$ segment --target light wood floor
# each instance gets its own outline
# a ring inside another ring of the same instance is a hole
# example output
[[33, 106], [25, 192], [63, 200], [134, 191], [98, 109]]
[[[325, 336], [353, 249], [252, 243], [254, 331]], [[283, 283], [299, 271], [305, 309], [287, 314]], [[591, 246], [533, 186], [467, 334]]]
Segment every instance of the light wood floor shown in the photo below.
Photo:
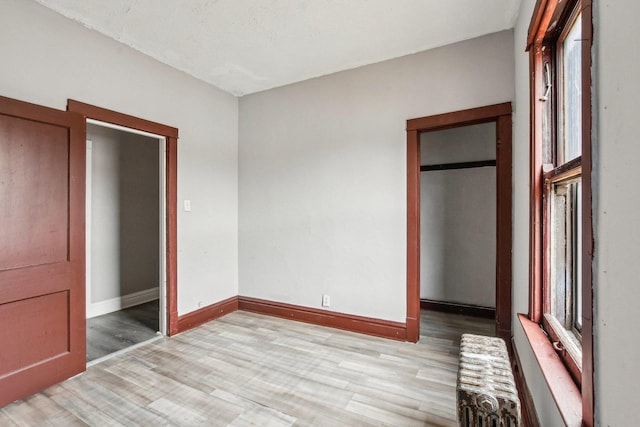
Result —
[[52, 387], [23, 401], [18, 401], [0, 410], [0, 425], [55, 426], [89, 425], [96, 426], [169, 425], [192, 426], [369, 426], [455, 426], [455, 386], [460, 333], [493, 334], [493, 323], [487, 320], [432, 312], [422, 312], [421, 343], [414, 344], [382, 339], [239, 311], [175, 337], [160, 339], [90, 367], [86, 373]]
[[87, 343], [87, 362], [92, 361], [128, 347], [145, 341], [154, 338], [159, 328], [159, 300], [149, 302], [125, 309], [88, 319], [86, 323]]

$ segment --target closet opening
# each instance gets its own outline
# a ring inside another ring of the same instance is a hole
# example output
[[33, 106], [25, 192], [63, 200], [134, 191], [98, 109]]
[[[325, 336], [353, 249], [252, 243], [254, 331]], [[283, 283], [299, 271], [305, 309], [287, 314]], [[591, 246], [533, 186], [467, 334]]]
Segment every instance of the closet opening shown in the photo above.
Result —
[[[407, 312], [406, 321], [407, 341], [418, 342], [420, 335], [421, 282], [421, 173], [421, 135], [436, 131], [444, 131], [485, 124], [493, 128], [492, 132], [495, 152], [495, 294], [495, 335], [510, 341], [511, 337], [512, 252], [512, 140], [511, 103], [498, 104], [407, 120], [407, 298]], [[488, 300], [473, 305], [469, 308], [478, 308], [486, 313], [492, 313]], [[469, 160], [477, 166], [493, 159], [478, 159]], [[485, 270], [487, 261], [481, 261], [479, 266], [471, 269], [476, 271]], [[469, 163], [465, 160], [452, 162], [457, 163]]]
[[490, 122], [420, 133], [420, 207], [420, 292], [421, 308], [495, 319], [496, 295], [496, 125]]
[[166, 308], [166, 187], [166, 173], [165, 162], [166, 140], [163, 136], [87, 118], [86, 195], [86, 264], [87, 362], [94, 362], [114, 353], [167, 333]]

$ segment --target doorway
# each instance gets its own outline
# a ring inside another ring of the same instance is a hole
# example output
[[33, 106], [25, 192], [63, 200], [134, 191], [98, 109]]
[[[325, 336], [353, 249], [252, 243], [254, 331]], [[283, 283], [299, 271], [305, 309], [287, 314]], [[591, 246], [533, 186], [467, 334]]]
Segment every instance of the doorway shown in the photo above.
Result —
[[161, 136], [87, 119], [86, 194], [86, 246], [87, 362], [93, 361], [166, 333], [164, 286], [165, 280], [165, 230], [164, 169], [165, 138]]
[[496, 334], [510, 341], [511, 333], [511, 299], [512, 203], [512, 194], [511, 103], [504, 103], [489, 106], [407, 120], [407, 313], [406, 324], [408, 341], [415, 342], [419, 341], [420, 301], [420, 217], [421, 213], [420, 204], [420, 135], [426, 132], [457, 128], [476, 124], [487, 123], [495, 125], [496, 199], [495, 277], [495, 312]]
[[462, 314], [479, 315], [495, 320], [496, 190], [495, 125], [490, 122], [420, 133], [421, 175], [420, 189], [421, 195], [420, 241], [421, 245], [420, 274], [420, 290], [421, 308]]
[[178, 129], [165, 125], [73, 100], [68, 100], [67, 111], [80, 113], [84, 116], [86, 123], [95, 124], [152, 138], [163, 143], [158, 142], [159, 159], [158, 166], [160, 171], [164, 171], [162, 179], [157, 181], [160, 185], [158, 209], [158, 216], [161, 220], [158, 235], [160, 252], [157, 259], [161, 267], [160, 272], [165, 274], [159, 278], [160, 287], [159, 292], [159, 331], [166, 335], [175, 335], [178, 331], [177, 294], [177, 151]]

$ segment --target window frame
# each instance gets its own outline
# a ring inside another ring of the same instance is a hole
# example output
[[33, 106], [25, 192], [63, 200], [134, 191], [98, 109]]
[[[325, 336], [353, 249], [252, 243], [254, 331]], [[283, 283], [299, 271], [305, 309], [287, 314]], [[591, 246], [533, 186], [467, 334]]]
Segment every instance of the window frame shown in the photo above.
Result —
[[[594, 403], [593, 382], [593, 330], [592, 319], [593, 307], [592, 272], [593, 244], [591, 194], [592, 163], [591, 158], [591, 79], [593, 27], [592, 22], [592, 0], [572, 0], [561, 2], [550, 0], [537, 0], [530, 25], [527, 41], [527, 50], [530, 55], [530, 161], [530, 295], [528, 319], [551, 333], [543, 346], [532, 346], [563, 417], [567, 414], [580, 411], [583, 425], [593, 426]], [[549, 266], [545, 259], [549, 254], [550, 245], [544, 230], [550, 226], [549, 204], [544, 201], [550, 197], [550, 185], [572, 174], [579, 173], [581, 177], [582, 198], [581, 202], [582, 224], [580, 256], [582, 260], [581, 272], [582, 286], [580, 290], [582, 298], [582, 352], [580, 361], [572, 363], [565, 350], [556, 344], [559, 338], [544, 314], [549, 305], [545, 290], [548, 286]], [[578, 14], [581, 26], [581, 109], [582, 115], [581, 138], [582, 155], [570, 165], [557, 165], [558, 154], [556, 148], [559, 128], [557, 119], [562, 112], [558, 103], [558, 96], [549, 96], [549, 102], [541, 100], [547, 94], [548, 82], [552, 85], [551, 92], [562, 92], [558, 84], [557, 68], [559, 47]], [[562, 390], [577, 386], [581, 398], [582, 408], [563, 408]], [[573, 378], [575, 385], [565, 384], [553, 385], [554, 369], [556, 374], [559, 365], [569, 374], [556, 375], [554, 377]], [[550, 358], [536, 352], [536, 348], [556, 354], [564, 363], [544, 366]], [[545, 82], [545, 63], [551, 64], [551, 76]], [[554, 165], [551, 172], [543, 166], [550, 163]], [[532, 328], [523, 324], [526, 332]], [[566, 176], [560, 177], [562, 167]]]
[[[551, 253], [553, 246], [550, 231], [554, 224], [554, 216], [552, 212], [552, 205], [553, 187], [564, 183], [582, 179], [581, 156], [543, 173], [544, 184], [543, 205], [543, 248], [544, 253], [542, 262], [544, 270], [542, 287], [543, 299], [543, 307], [540, 323], [547, 334], [556, 352], [564, 363], [577, 386], [581, 388], [582, 380], [582, 336], [566, 330], [559, 320], [551, 313], [552, 307], [551, 295], [554, 290], [551, 280], [553, 274], [552, 265], [554, 258]], [[571, 297], [572, 303], [575, 297], [572, 293]]]

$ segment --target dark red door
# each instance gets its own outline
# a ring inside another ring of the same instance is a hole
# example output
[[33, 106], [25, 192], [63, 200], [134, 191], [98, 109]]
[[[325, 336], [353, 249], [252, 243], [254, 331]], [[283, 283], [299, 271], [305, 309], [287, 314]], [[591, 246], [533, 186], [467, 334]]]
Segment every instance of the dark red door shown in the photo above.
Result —
[[84, 264], [84, 244], [85, 128], [84, 119], [80, 114], [61, 111], [0, 97], [0, 407], [36, 392], [85, 370], [86, 364]]

